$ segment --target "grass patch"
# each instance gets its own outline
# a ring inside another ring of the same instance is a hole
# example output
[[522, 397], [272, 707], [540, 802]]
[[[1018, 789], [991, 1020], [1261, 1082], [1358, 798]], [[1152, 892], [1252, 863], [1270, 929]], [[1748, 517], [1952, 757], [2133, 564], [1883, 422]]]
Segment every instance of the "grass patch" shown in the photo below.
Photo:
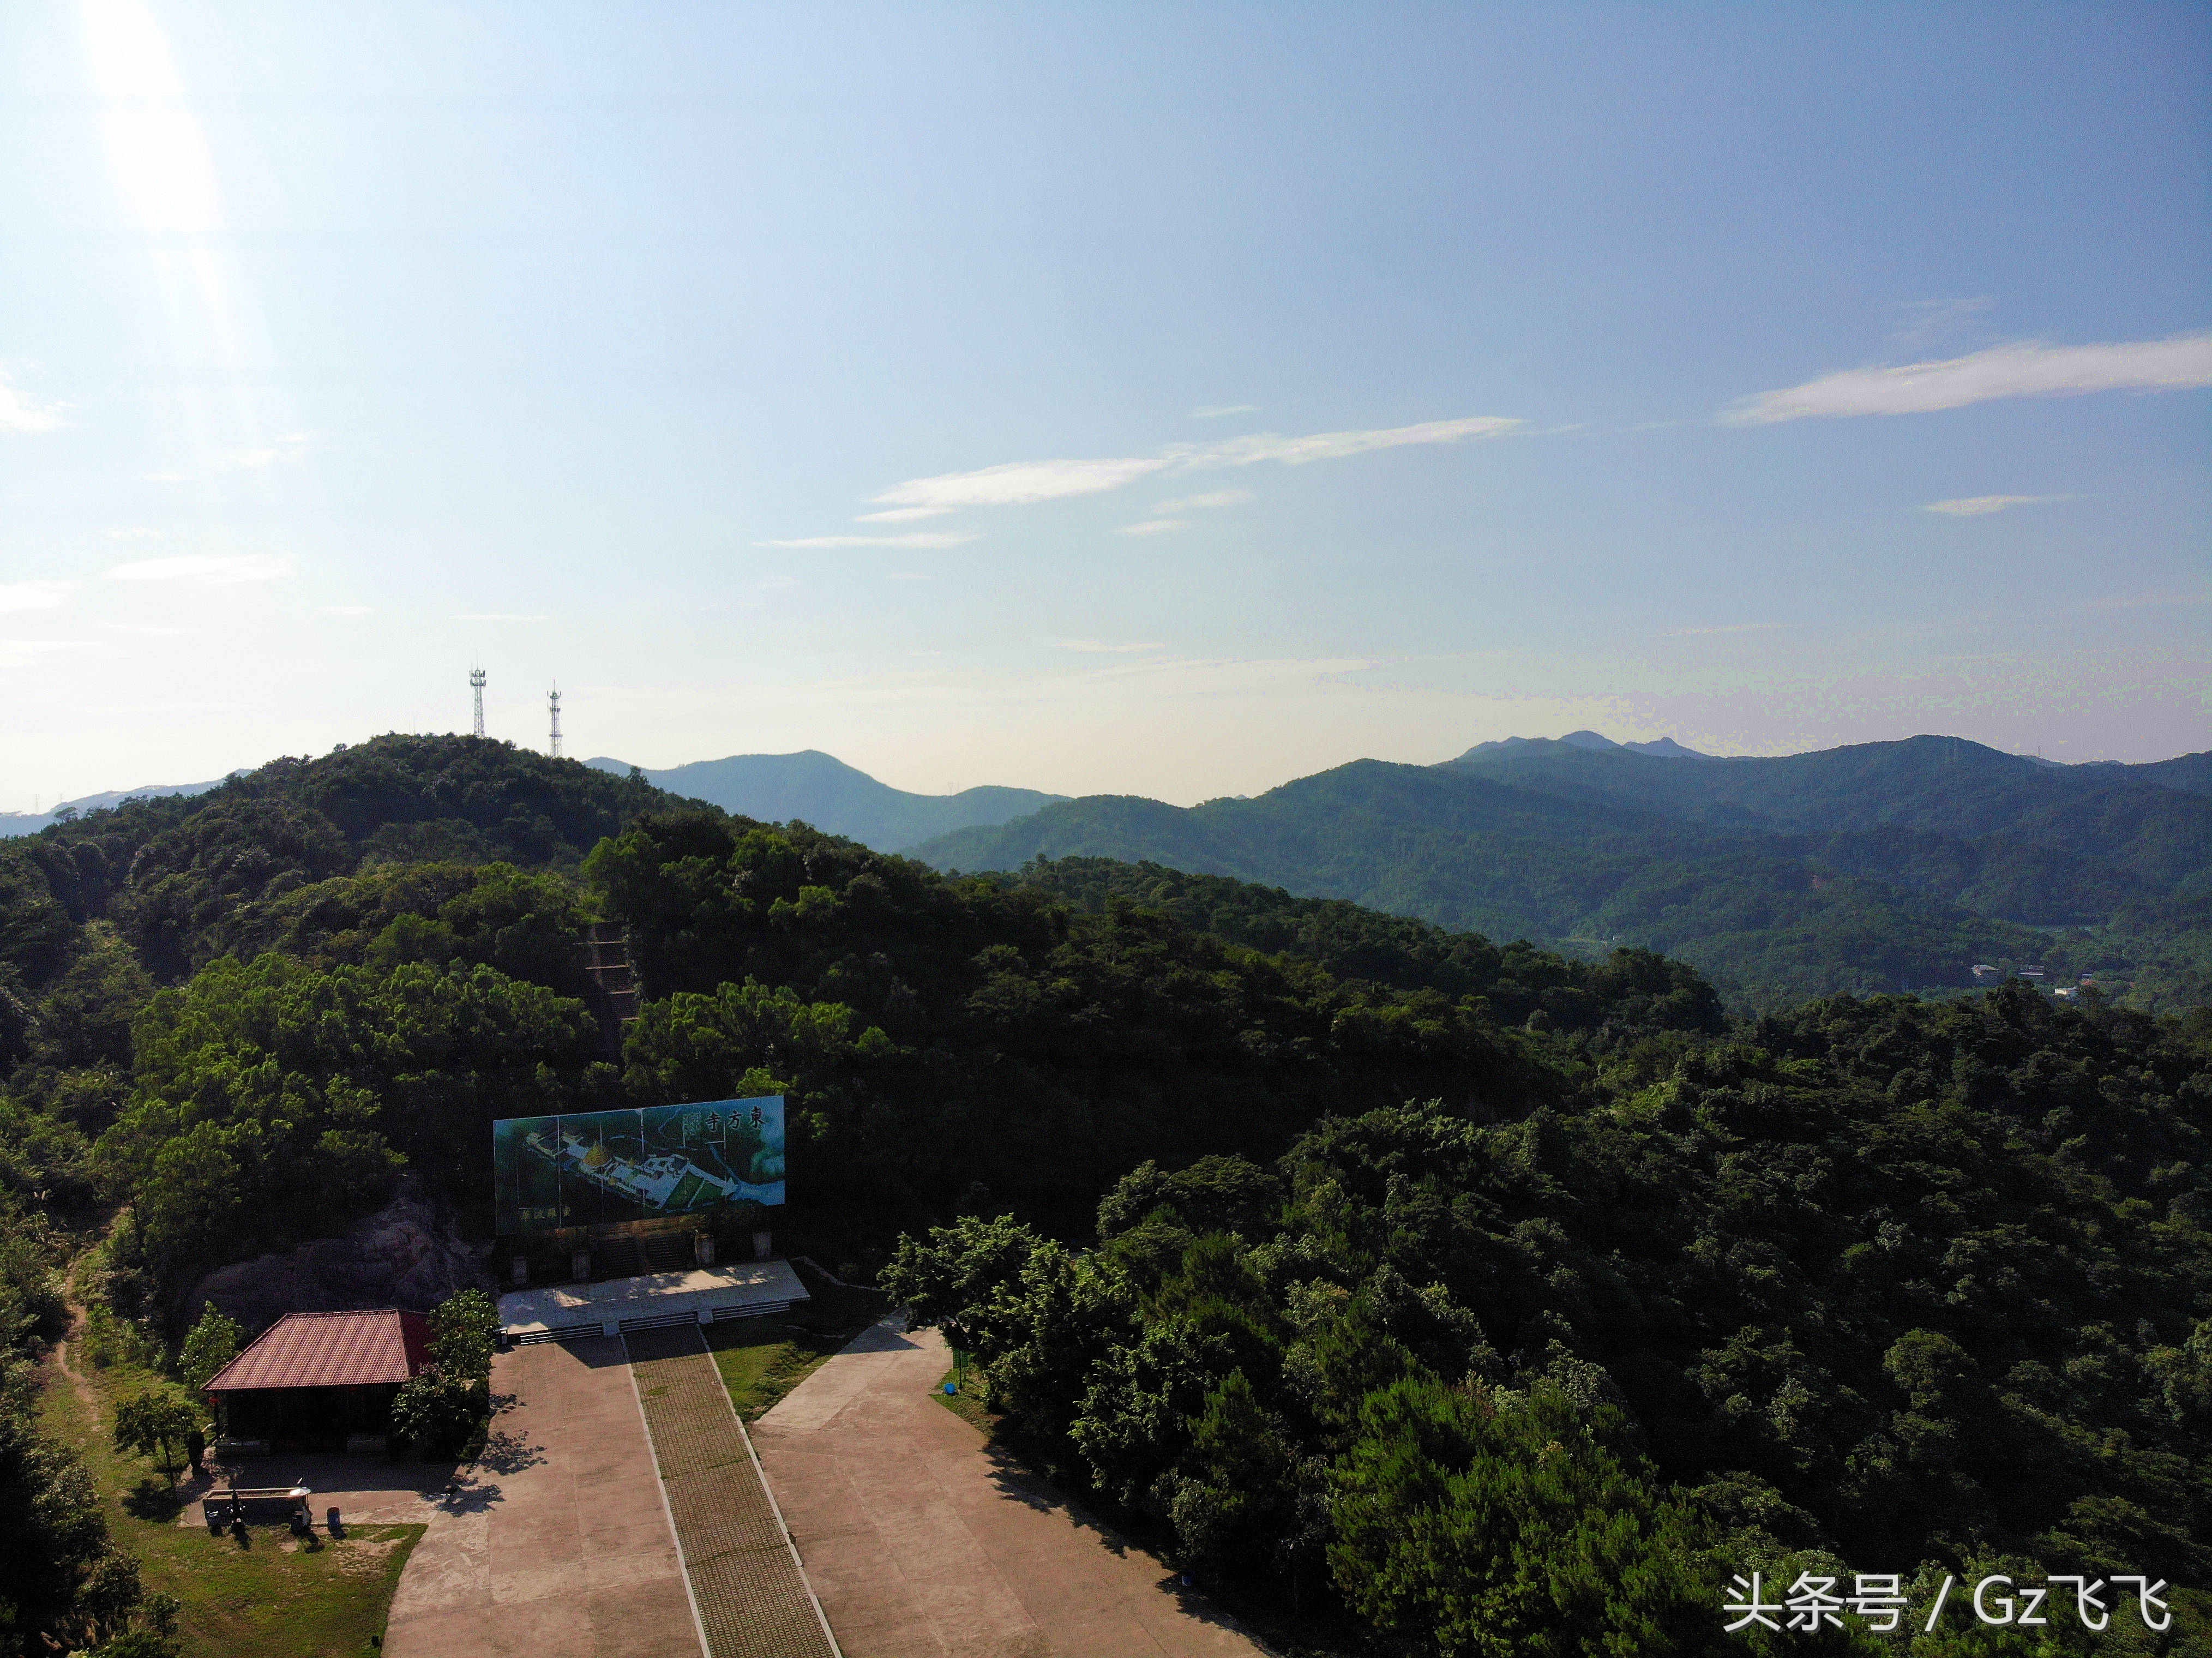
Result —
[[757, 1418], [888, 1309], [884, 1297], [877, 1292], [832, 1284], [799, 1268], [812, 1298], [790, 1318], [766, 1317], [738, 1320], [701, 1327], [738, 1415], [748, 1423]]
[[[970, 1362], [963, 1371], [948, 1368], [932, 1393], [937, 1402], [989, 1438], [994, 1432], [1000, 1418], [989, 1410], [986, 1402], [988, 1389], [982, 1372]], [[958, 1392], [948, 1394], [945, 1390], [946, 1384], [958, 1382]]]
[[744, 1319], [705, 1327], [702, 1330], [738, 1414], [747, 1422], [757, 1419], [850, 1339], [848, 1335], [812, 1330], [773, 1318]]
[[112, 1537], [141, 1560], [146, 1589], [174, 1594], [181, 1603], [177, 1628], [185, 1658], [228, 1658], [249, 1652], [258, 1658], [363, 1658], [383, 1635], [391, 1600], [409, 1555], [425, 1528], [422, 1525], [348, 1526], [343, 1540], [322, 1539], [312, 1551], [278, 1526], [252, 1527], [246, 1546], [176, 1520], [180, 1506], [167, 1478], [148, 1460], [112, 1451], [110, 1437], [113, 1400], [156, 1379], [134, 1365], [114, 1361], [104, 1370], [91, 1370], [78, 1360], [90, 1400], [50, 1361], [40, 1404], [46, 1427], [74, 1448], [99, 1485]]

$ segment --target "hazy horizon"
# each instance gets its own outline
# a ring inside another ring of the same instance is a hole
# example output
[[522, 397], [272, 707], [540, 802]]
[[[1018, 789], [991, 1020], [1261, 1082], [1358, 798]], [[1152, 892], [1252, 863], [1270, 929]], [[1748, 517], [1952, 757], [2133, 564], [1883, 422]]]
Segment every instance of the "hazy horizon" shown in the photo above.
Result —
[[[737, 750], [666, 761], [646, 760], [629, 755], [566, 753], [565, 756], [584, 763], [597, 760], [610, 760], [636, 766], [649, 773], [665, 773], [694, 764], [709, 764], [739, 758], [790, 758], [806, 752], [819, 752], [864, 773], [877, 781], [910, 793], [932, 796], [950, 796], [975, 786], [995, 786], [1021, 788], [1075, 797], [1085, 795], [1128, 795], [1143, 793], [1138, 790], [1106, 787], [1077, 791], [1054, 790], [1019, 777], [984, 778], [950, 788], [920, 788], [903, 784], [826, 750], [813, 748], [783, 750]], [[207, 778], [166, 778], [125, 785], [112, 785], [84, 792], [74, 797], [52, 795], [33, 799], [38, 809], [0, 807], [0, 815], [46, 815], [75, 800], [106, 794], [127, 795], [135, 791], [209, 785], [234, 773], [251, 770], [280, 756], [271, 756], [251, 763], [230, 767]], [[1186, 797], [1150, 796], [1176, 806], [1191, 806], [1222, 796], [1222, 790], [1189, 794]], [[1233, 792], [1242, 795], [1259, 794], [1310, 775], [1312, 772], [1300, 772], [1273, 780], [1251, 789]], [[1475, 744], [1468, 744], [1449, 754], [1427, 759], [1398, 760], [1396, 763], [1434, 765], [1458, 757]], [[534, 744], [487, 730], [488, 739], [510, 742], [543, 751], [546, 744], [542, 740]], [[1387, 756], [1364, 755], [1348, 755], [1315, 769], [1323, 771], [1364, 759], [1380, 759]], [[1710, 751], [1713, 757], [1783, 757], [1808, 750], [1777, 750], [1761, 756]], [[2182, 750], [2172, 755], [2149, 756], [2149, 762], [2174, 758], [2202, 750]], [[1652, 741], [1656, 738], [1612, 738], [1618, 743]], [[1957, 733], [1938, 732], [1915, 732], [1907, 737], [1928, 736], [1949, 737]], [[1553, 741], [1576, 732], [1563, 731], [1551, 737]], [[416, 734], [451, 736], [461, 733], [449, 732]], [[2062, 764], [2101, 763], [2097, 762], [2058, 762]], [[1903, 738], [1873, 738], [1872, 742], [1906, 740]], [[320, 756], [313, 752], [301, 757], [314, 758]], [[1608, 737], [1612, 734], [1601, 732], [1597, 735]], [[1526, 737], [1531, 733], [1513, 733]]]
[[223, 771], [389, 730], [467, 730], [469, 667], [488, 669], [489, 732], [543, 749], [545, 689], [560, 683], [567, 751], [648, 764], [815, 748], [917, 793], [992, 784], [1188, 801], [1266, 788], [1358, 757], [1433, 762], [1488, 739], [1588, 728], [1721, 753], [1780, 753], [1937, 732], [2057, 760], [2153, 760], [2205, 749], [2211, 727], [2212, 12], [2176, 4], [2069, 10], [1209, 8], [1167, 10], [346, 6], [85, 0], [0, 14], [0, 810]]

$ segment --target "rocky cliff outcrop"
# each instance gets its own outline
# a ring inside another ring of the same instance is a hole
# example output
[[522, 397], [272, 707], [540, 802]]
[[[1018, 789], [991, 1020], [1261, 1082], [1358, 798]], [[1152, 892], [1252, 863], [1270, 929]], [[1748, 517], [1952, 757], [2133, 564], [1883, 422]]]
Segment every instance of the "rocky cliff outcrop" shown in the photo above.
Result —
[[255, 1333], [290, 1311], [329, 1311], [388, 1307], [425, 1311], [464, 1289], [497, 1290], [484, 1258], [489, 1246], [468, 1244], [419, 1193], [404, 1185], [391, 1204], [362, 1221], [343, 1237], [310, 1241], [292, 1250], [225, 1266], [207, 1274], [194, 1287], [187, 1304], [192, 1317], [208, 1300]]

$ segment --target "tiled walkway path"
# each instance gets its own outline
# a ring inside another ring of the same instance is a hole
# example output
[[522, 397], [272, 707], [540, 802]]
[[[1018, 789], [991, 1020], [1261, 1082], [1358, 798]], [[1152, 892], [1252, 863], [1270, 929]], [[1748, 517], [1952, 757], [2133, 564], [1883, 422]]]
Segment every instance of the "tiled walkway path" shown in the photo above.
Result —
[[835, 1649], [765, 1487], [722, 1382], [695, 1326], [635, 1333], [624, 1339], [696, 1603], [713, 1658], [830, 1658]]

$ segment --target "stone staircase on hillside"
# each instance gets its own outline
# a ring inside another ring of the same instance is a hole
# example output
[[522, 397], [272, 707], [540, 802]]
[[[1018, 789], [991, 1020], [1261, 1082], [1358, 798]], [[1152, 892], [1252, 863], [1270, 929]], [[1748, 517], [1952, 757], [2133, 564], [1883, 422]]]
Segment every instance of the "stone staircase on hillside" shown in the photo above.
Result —
[[600, 1027], [603, 1043], [609, 1058], [619, 1060], [626, 1025], [638, 1016], [638, 994], [635, 974], [627, 947], [626, 937], [618, 923], [592, 923], [587, 938], [576, 946], [583, 958], [584, 970], [595, 988], [588, 999]]

